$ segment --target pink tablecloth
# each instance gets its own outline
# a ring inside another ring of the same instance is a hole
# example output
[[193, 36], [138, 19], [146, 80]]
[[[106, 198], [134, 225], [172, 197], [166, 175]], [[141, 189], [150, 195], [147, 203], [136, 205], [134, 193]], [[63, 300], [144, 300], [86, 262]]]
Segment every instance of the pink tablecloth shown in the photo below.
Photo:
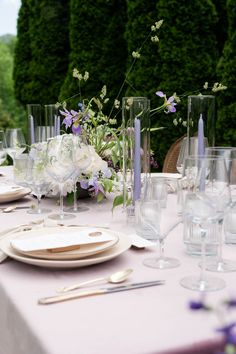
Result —
[[[98, 265], [70, 270], [54, 270], [31, 266], [11, 260], [6, 261], [0, 265], [0, 354], [112, 354], [135, 354], [174, 353], [178, 354], [201, 353], [210, 353], [210, 349], [217, 345], [220, 339], [213, 330], [220, 325], [214, 315], [201, 312], [193, 312], [188, 309], [188, 301], [199, 299], [199, 294], [182, 288], [179, 284], [179, 280], [184, 276], [199, 273], [198, 259], [186, 255], [182, 237], [182, 227], [181, 223], [166, 239], [166, 254], [177, 257], [181, 262], [181, 267], [162, 271], [145, 267], [142, 263], [147, 256], [153, 255], [156, 250], [151, 249], [137, 250], [132, 248], [115, 259]], [[134, 271], [129, 281], [144, 281], [158, 279], [166, 279], [166, 285], [162, 286], [81, 299], [48, 306], [37, 305], [38, 298], [55, 294], [55, 290], [59, 287], [90, 279], [99, 276], [106, 276], [118, 270], [132, 267]], [[81, 202], [89, 205], [89, 211], [77, 214], [77, 218], [67, 223], [100, 225], [104, 224], [128, 234], [132, 232], [132, 228], [127, 224], [122, 210], [118, 208], [112, 216], [111, 209], [111, 199], [99, 204], [92, 200]], [[207, 301], [214, 304], [230, 296], [235, 296], [236, 290], [235, 273], [221, 274], [227, 284], [226, 289], [207, 295]], [[38, 217], [27, 214], [23, 209], [7, 214], [0, 214], [1, 230], [11, 226], [30, 221]], [[236, 248], [225, 245], [225, 254], [232, 259], [236, 259]], [[43, 203], [49, 205], [53, 208], [58, 208], [55, 199], [45, 199]], [[26, 197], [16, 203], [22, 205], [31, 203], [31, 197]]]

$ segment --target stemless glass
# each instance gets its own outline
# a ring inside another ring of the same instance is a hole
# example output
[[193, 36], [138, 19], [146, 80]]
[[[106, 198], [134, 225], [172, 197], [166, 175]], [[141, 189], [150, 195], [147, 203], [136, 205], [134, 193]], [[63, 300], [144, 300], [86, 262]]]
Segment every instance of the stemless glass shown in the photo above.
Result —
[[6, 142], [7, 150], [6, 148], [7, 153], [12, 159], [14, 164], [14, 158], [22, 153], [23, 153], [26, 148], [26, 144], [25, 140], [24, 135], [21, 128], [14, 128], [12, 129], [7, 129], [6, 132]]
[[80, 135], [74, 135], [73, 137], [75, 153], [75, 172], [74, 172], [72, 177], [73, 181], [73, 191], [74, 195], [73, 202], [73, 206], [69, 208], [66, 209], [66, 211], [70, 211], [74, 213], [82, 212], [85, 211], [89, 210], [89, 208], [85, 206], [78, 205], [77, 198], [77, 184], [79, 181], [79, 177], [86, 169], [90, 164], [91, 163], [91, 159], [89, 147], [87, 141], [86, 136], [82, 134], [78, 134]]
[[185, 205], [183, 214], [185, 218], [189, 220], [193, 225], [198, 225], [200, 229], [201, 245], [201, 268], [200, 275], [196, 275], [185, 277], [180, 280], [180, 284], [184, 287], [191, 290], [204, 291], [214, 291], [222, 289], [225, 287], [225, 282], [221, 279], [216, 277], [206, 276], [206, 269], [205, 265], [206, 261], [206, 239], [208, 230], [211, 228], [210, 224], [216, 224], [218, 221], [218, 214], [216, 208], [210, 203], [209, 198], [205, 195], [201, 193], [189, 193], [186, 197]]
[[167, 180], [161, 179], [156, 178], [152, 178], [150, 187], [148, 192], [144, 198], [141, 202], [140, 206], [141, 222], [144, 228], [148, 228], [152, 233], [152, 237], [148, 238], [159, 242], [160, 248], [160, 256], [144, 260], [143, 264], [149, 267], [153, 268], [162, 269], [178, 267], [180, 263], [177, 259], [164, 256], [164, 241], [167, 236], [180, 221], [177, 211], [177, 196], [173, 193], [165, 193], [163, 182], [167, 186]]
[[74, 139], [72, 134], [64, 134], [66, 135], [57, 136], [48, 140], [47, 145], [46, 154], [47, 152], [47, 160], [45, 168], [46, 172], [58, 183], [60, 191], [60, 214], [53, 214], [48, 216], [49, 218], [57, 220], [61, 220], [73, 218], [76, 216], [71, 214], [64, 213], [63, 206], [63, 191], [64, 183], [70, 178], [71, 178], [76, 169], [75, 164], [75, 158]]

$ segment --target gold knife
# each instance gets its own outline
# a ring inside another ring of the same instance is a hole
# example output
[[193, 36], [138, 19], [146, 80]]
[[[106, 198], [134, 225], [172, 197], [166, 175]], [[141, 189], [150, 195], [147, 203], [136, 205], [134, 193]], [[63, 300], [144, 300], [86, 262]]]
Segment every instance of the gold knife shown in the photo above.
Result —
[[77, 293], [68, 294], [52, 296], [39, 299], [38, 302], [40, 304], [49, 304], [66, 301], [69, 300], [76, 299], [89, 296], [107, 294], [124, 291], [154, 286], [166, 284], [164, 280], [157, 280], [155, 281], [143, 282], [130, 284], [128, 285], [111, 287], [107, 288], [102, 288], [94, 290], [90, 290]]

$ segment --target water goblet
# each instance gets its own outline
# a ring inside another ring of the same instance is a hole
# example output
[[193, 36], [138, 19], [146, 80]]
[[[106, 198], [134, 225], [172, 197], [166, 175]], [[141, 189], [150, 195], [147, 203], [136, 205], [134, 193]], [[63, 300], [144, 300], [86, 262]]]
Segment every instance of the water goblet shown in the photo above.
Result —
[[26, 147], [26, 143], [25, 140], [24, 135], [21, 128], [15, 128], [11, 129], [7, 129], [6, 132], [6, 149], [7, 153], [12, 159], [14, 165], [14, 161], [15, 157], [21, 154], [25, 151]]
[[31, 214], [40, 214], [47, 213], [51, 212], [51, 209], [41, 207], [41, 200], [42, 196], [47, 194], [49, 192], [51, 183], [45, 170], [46, 162], [46, 155], [45, 151], [42, 151], [35, 146], [32, 146], [29, 154], [25, 180], [27, 184], [31, 189], [32, 193], [37, 199], [37, 207], [26, 211]]
[[152, 240], [159, 241], [160, 249], [160, 256], [143, 260], [143, 264], [149, 267], [153, 268], [162, 269], [173, 268], [179, 266], [180, 262], [174, 258], [166, 257], [164, 253], [164, 241], [167, 236], [180, 221], [177, 211], [177, 199], [175, 193], [170, 193], [166, 194], [166, 200], [163, 204], [163, 198], [159, 198], [164, 194], [161, 193], [162, 189], [160, 186], [160, 179], [152, 179], [151, 186], [149, 192], [141, 201], [140, 206], [141, 221], [144, 227], [148, 228], [152, 233]]
[[59, 214], [55, 214], [49, 215], [49, 218], [57, 220], [61, 220], [73, 218], [76, 216], [73, 214], [64, 213], [63, 206], [63, 190], [64, 184], [67, 180], [71, 178], [76, 169], [75, 164], [75, 153], [73, 135], [71, 134], [64, 134], [66, 135], [57, 136], [48, 140], [46, 152], [47, 156], [47, 161], [45, 167], [45, 169], [49, 176], [57, 182], [59, 186], [60, 192], [60, 210]]
[[207, 233], [211, 226], [218, 222], [218, 216], [217, 209], [213, 206], [211, 202], [207, 196], [201, 193], [189, 193], [186, 197], [186, 199], [183, 213], [185, 218], [189, 220], [193, 225], [198, 225], [200, 229], [201, 245], [201, 270], [199, 275], [194, 275], [185, 277], [180, 280], [180, 284], [184, 287], [191, 290], [202, 291], [214, 291], [222, 289], [225, 287], [225, 283], [222, 279], [215, 277], [210, 276], [206, 276], [206, 245]]

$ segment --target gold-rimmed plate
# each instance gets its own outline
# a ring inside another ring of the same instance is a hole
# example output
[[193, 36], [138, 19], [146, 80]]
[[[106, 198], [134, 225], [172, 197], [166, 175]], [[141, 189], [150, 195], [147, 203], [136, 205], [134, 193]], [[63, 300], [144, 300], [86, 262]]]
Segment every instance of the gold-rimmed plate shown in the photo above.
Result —
[[18, 261], [31, 265], [42, 267], [60, 269], [67, 269], [83, 267], [92, 265], [97, 264], [108, 261], [117, 257], [122, 254], [130, 248], [132, 243], [130, 237], [122, 233], [114, 231], [110, 231], [117, 236], [118, 240], [116, 244], [108, 249], [100, 253], [89, 256], [85, 258], [73, 260], [58, 260], [35, 258], [20, 254], [11, 247], [11, 240], [9, 239], [4, 242], [3, 243], [1, 248], [4, 253], [11, 258]]

